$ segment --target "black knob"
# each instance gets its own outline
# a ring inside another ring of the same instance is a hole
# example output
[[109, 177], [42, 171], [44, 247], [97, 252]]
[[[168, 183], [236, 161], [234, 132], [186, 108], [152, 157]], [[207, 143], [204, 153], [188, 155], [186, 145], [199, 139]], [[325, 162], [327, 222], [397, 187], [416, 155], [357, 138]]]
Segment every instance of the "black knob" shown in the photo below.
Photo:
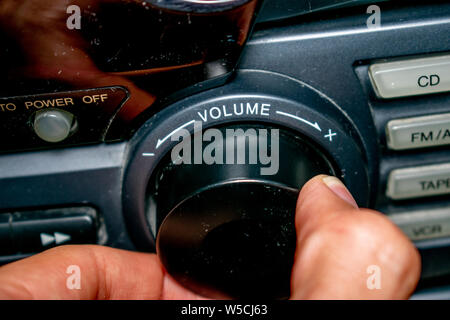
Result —
[[[184, 286], [200, 294], [214, 298], [288, 298], [290, 291], [290, 277], [296, 243], [294, 223], [295, 208], [298, 192], [305, 182], [317, 174], [334, 174], [333, 166], [322, 152], [306, 139], [286, 129], [250, 124], [239, 124], [216, 129], [224, 135], [222, 160], [215, 164], [207, 164], [202, 161], [179, 161], [170, 153], [164, 158], [150, 180], [147, 191], [147, 212], [150, 217], [156, 217], [157, 251], [166, 270]], [[271, 164], [260, 158], [260, 149], [266, 145]], [[233, 146], [234, 161], [226, 161], [227, 147]], [[180, 156], [185, 160], [187, 154], [194, 158], [194, 143], [189, 142], [191, 151]], [[238, 161], [238, 152], [245, 152], [245, 156]], [[208, 146], [209, 142], [202, 142], [202, 151]], [[229, 131], [234, 132], [234, 136], [228, 136]]]

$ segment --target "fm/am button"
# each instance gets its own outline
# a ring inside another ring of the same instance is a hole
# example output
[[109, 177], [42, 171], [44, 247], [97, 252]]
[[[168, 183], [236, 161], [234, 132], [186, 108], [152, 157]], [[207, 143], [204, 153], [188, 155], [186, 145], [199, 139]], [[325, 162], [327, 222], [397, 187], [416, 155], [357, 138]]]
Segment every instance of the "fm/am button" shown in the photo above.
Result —
[[432, 196], [450, 194], [450, 163], [445, 164], [435, 165], [417, 167], [393, 170], [389, 175], [386, 195], [393, 200], [399, 200]]
[[387, 144], [390, 149], [395, 150], [402, 150], [413, 149], [437, 146], [448, 145], [450, 144], [450, 113], [427, 116], [410, 118], [389, 121], [386, 127]]

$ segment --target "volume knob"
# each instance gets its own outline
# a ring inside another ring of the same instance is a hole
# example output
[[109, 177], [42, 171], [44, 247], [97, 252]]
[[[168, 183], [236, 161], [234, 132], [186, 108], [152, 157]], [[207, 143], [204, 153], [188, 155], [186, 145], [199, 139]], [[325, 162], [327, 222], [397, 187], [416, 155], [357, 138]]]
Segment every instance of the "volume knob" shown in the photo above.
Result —
[[[243, 150], [247, 151], [247, 159], [239, 164], [224, 163], [218, 164], [195, 163], [176, 164], [169, 157], [164, 160], [149, 186], [149, 213], [155, 216], [159, 229], [157, 233], [157, 251], [167, 271], [184, 286], [202, 295], [215, 298], [252, 298], [256, 297], [285, 298], [289, 297], [290, 277], [296, 242], [294, 223], [295, 208], [298, 191], [306, 181], [319, 173], [333, 174], [333, 169], [326, 157], [314, 146], [305, 139], [293, 134], [287, 130], [247, 124], [230, 126], [219, 129], [225, 135], [232, 130], [234, 140], [226, 136], [223, 146], [234, 145], [233, 155], [237, 158]], [[259, 158], [256, 149], [252, 149], [252, 142], [258, 142], [259, 149], [267, 145], [271, 153], [271, 160], [280, 162], [270, 170], [262, 171], [268, 165], [249, 161]], [[246, 141], [245, 148], [239, 148], [239, 142]], [[204, 142], [202, 151], [209, 145]], [[224, 147], [223, 153], [231, 151]]]

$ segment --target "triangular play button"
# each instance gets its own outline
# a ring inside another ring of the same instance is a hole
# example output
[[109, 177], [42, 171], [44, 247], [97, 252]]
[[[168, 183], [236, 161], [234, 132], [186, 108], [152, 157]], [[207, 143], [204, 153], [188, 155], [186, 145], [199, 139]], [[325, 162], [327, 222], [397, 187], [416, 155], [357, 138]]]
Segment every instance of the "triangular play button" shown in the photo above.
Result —
[[47, 246], [51, 244], [55, 241], [55, 237], [52, 236], [52, 235], [44, 233], [41, 233], [40, 236], [41, 241], [42, 245], [43, 246]]
[[56, 244], [61, 244], [63, 243], [71, 240], [71, 236], [69, 235], [57, 232], [54, 233], [55, 236]]

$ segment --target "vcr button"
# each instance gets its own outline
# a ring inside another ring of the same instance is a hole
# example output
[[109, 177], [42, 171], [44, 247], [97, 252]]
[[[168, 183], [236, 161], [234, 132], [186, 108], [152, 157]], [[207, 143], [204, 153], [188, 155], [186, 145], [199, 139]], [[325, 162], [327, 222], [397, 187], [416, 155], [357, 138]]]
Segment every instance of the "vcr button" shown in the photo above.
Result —
[[375, 91], [380, 98], [393, 98], [418, 95], [449, 91], [450, 89], [450, 55], [441, 55], [422, 58], [407, 59], [388, 62], [376, 63], [370, 66], [369, 71], [370, 78]]
[[16, 252], [28, 253], [39, 252], [55, 246], [69, 244], [83, 244], [96, 243], [97, 233], [95, 217], [80, 210], [78, 214], [72, 209], [65, 209], [72, 211], [67, 213], [62, 209], [61, 211], [55, 210], [37, 212], [19, 213], [14, 213], [12, 221], [12, 230], [14, 243], [16, 248]]
[[402, 150], [419, 148], [446, 145], [450, 144], [450, 113], [446, 114], [442, 114], [427, 116], [394, 120], [388, 122], [386, 128], [387, 144], [390, 149], [397, 150]]
[[390, 219], [401, 228], [406, 235], [413, 241], [450, 237], [450, 209], [448, 206], [447, 208], [433, 209], [428, 210], [398, 213], [389, 216]]
[[393, 170], [389, 175], [387, 187], [387, 196], [395, 200], [415, 198], [438, 195], [449, 194], [450, 192], [450, 164], [442, 164], [440, 165], [434, 165], [410, 168]]

